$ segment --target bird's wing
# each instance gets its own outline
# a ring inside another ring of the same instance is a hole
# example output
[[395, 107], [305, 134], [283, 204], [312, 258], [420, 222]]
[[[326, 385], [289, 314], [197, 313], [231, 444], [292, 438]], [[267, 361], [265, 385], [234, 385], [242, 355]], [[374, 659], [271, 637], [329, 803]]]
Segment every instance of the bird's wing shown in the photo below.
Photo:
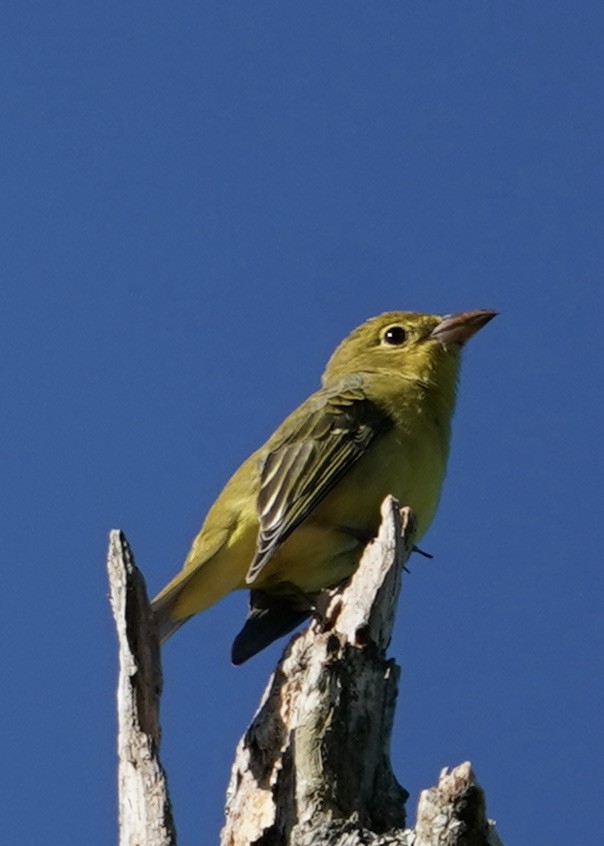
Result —
[[248, 584], [253, 582], [274, 552], [338, 482], [365, 453], [372, 442], [392, 425], [387, 415], [368, 400], [360, 383], [331, 390], [325, 388], [309, 398], [306, 403], [279, 432], [279, 441], [270, 445], [260, 467], [260, 485], [257, 501], [257, 511], [260, 525], [255, 555], [245, 578]]

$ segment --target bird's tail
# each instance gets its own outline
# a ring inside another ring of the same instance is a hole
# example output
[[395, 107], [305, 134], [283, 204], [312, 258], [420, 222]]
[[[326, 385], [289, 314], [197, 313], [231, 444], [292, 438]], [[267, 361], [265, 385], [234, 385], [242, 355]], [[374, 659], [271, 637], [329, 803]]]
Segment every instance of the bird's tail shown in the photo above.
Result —
[[301, 594], [290, 596], [273, 596], [254, 588], [250, 593], [250, 605], [247, 618], [243, 627], [233, 642], [231, 656], [233, 665], [239, 665], [246, 661], [277, 639], [290, 632], [310, 616], [313, 610], [312, 599]]
[[163, 644], [167, 639], [189, 619], [191, 615], [179, 619], [172, 617], [172, 611], [181, 592], [188, 580], [163, 590], [152, 600], [151, 605], [157, 635], [159, 642]]
[[163, 644], [178, 629], [191, 618], [187, 617], [178, 620], [174, 620], [168, 615], [156, 612], [154, 608], [154, 617], [157, 635], [160, 643]]

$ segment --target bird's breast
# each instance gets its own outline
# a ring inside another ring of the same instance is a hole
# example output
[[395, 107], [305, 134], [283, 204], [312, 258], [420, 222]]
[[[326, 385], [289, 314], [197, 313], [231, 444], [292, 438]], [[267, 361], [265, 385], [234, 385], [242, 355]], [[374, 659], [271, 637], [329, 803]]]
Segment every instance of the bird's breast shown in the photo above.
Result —
[[404, 506], [412, 507], [418, 521], [418, 537], [425, 532], [435, 511], [445, 470], [446, 458], [437, 433], [427, 439], [425, 430], [419, 437], [394, 428], [381, 436], [335, 488], [329, 493], [310, 518], [312, 522], [331, 524], [341, 524], [364, 534], [374, 535], [379, 525], [380, 506], [386, 496], [392, 494]]
[[306, 592], [311, 593], [336, 584], [350, 575], [357, 566], [361, 550], [379, 529], [381, 503], [387, 495], [392, 494], [401, 505], [412, 507], [418, 522], [417, 539], [425, 532], [435, 512], [446, 465], [446, 453], [437, 430], [428, 438], [425, 429], [418, 438], [404, 431], [393, 429], [378, 438], [361, 458], [272, 556], [259, 580], [269, 589], [277, 581], [291, 582]]

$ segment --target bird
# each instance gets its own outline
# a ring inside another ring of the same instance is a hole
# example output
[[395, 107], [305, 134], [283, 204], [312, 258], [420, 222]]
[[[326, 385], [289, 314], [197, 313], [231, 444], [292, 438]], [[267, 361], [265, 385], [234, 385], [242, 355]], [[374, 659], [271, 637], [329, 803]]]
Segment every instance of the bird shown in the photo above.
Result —
[[434, 517], [446, 468], [462, 346], [498, 313], [480, 308], [443, 316], [405, 311], [385, 312], [362, 323], [339, 344], [327, 363], [319, 389], [286, 418], [267, 441], [240, 465], [211, 506], [181, 569], [151, 602], [159, 639], [163, 642], [183, 623], [234, 590], [249, 589], [249, 610], [244, 626], [233, 642], [230, 660], [238, 666], [311, 616], [320, 593], [341, 583], [356, 570], [362, 551], [379, 529], [381, 503], [389, 494], [414, 511], [417, 523], [416, 542], [420, 540]]

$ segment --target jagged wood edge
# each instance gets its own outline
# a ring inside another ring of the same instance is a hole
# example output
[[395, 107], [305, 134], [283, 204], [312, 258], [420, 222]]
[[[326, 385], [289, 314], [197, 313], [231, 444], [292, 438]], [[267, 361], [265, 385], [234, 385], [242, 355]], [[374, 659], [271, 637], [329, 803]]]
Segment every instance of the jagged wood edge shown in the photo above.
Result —
[[412, 846], [502, 846], [493, 822], [487, 819], [484, 793], [477, 781], [470, 762], [465, 762], [450, 770], [442, 769], [437, 786], [421, 791], [418, 803], [416, 824], [413, 833]]
[[354, 831], [379, 834], [404, 830], [406, 791], [397, 783], [389, 764], [389, 745], [399, 674], [397, 665], [386, 657], [402, 569], [411, 550], [414, 520], [408, 509], [403, 510], [404, 532], [398, 504], [389, 497], [382, 506], [382, 524], [378, 536], [367, 548], [349, 584], [334, 591], [306, 631], [292, 640], [269, 682], [257, 714], [239, 744], [227, 794], [226, 821], [221, 837], [222, 846], [246, 846], [250, 844], [337, 843], [342, 835], [351, 836]]
[[176, 837], [165, 773], [159, 759], [160, 726], [159, 721], [159, 702], [162, 685], [160, 657], [144, 580], [134, 561], [129, 545], [121, 532], [114, 530], [110, 533], [107, 566], [110, 590], [110, 600], [118, 638], [119, 668], [117, 689], [119, 846], [176, 846]]

